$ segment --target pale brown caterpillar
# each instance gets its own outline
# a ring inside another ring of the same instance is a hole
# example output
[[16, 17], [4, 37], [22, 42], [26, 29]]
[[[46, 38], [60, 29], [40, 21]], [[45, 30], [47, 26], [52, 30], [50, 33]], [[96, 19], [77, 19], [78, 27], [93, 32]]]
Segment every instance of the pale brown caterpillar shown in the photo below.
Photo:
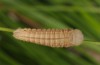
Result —
[[39, 44], [52, 47], [65, 47], [76, 46], [81, 44], [83, 40], [83, 35], [81, 31], [77, 29], [73, 30], [72, 28], [71, 30], [65, 29], [30, 29], [27, 28], [23, 29], [18, 29], [13, 32], [13, 36], [17, 39], [25, 41]]

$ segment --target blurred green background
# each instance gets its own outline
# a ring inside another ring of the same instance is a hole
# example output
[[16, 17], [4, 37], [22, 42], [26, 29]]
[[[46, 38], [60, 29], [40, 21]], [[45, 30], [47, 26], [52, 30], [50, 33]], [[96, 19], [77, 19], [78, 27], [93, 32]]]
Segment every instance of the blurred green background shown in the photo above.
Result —
[[[0, 41], [0, 65], [100, 65], [100, 0], [0, 0]], [[49, 47], [30, 43], [17, 40], [14, 38], [13, 37], [11, 32], [3, 32], [3, 28], [16, 29], [20, 27], [23, 28], [50, 28], [63, 29], [68, 28], [79, 29], [83, 32], [85, 39], [82, 45], [74, 47], [66, 48], [53, 48]]]

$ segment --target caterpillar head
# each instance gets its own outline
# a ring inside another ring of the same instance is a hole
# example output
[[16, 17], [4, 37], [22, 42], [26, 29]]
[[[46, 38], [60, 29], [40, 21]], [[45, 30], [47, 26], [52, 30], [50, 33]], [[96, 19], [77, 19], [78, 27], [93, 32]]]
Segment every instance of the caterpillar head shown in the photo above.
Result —
[[73, 34], [72, 38], [73, 37], [72, 39], [74, 40], [72, 42], [74, 46], [75, 44], [76, 46], [81, 44], [84, 39], [84, 37], [81, 31], [77, 29], [73, 30], [74, 31]]

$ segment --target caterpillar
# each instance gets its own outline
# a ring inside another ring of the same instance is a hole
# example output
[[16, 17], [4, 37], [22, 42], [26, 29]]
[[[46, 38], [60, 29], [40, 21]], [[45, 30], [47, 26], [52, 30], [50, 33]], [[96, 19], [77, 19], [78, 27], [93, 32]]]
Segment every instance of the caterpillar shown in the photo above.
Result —
[[13, 36], [17, 39], [29, 42], [38, 44], [52, 47], [64, 47], [77, 46], [81, 44], [84, 38], [82, 32], [80, 30], [76, 29], [34, 29], [26, 28], [22, 29], [20, 28], [18, 29], [13, 32]]

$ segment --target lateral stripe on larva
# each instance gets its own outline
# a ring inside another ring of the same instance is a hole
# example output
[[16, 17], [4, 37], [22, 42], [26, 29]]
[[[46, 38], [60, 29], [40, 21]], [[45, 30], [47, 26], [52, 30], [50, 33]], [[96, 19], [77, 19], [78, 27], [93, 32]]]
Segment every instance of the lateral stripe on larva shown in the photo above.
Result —
[[19, 29], [15, 30], [13, 36], [18, 39], [21, 40], [30, 42], [37, 43], [43, 45], [54, 47], [67, 47], [79, 45], [82, 43], [83, 39], [83, 35], [81, 31], [77, 29], [73, 30], [64, 29], [58, 30], [60, 29], [30, 29], [24, 28], [26, 29]]

